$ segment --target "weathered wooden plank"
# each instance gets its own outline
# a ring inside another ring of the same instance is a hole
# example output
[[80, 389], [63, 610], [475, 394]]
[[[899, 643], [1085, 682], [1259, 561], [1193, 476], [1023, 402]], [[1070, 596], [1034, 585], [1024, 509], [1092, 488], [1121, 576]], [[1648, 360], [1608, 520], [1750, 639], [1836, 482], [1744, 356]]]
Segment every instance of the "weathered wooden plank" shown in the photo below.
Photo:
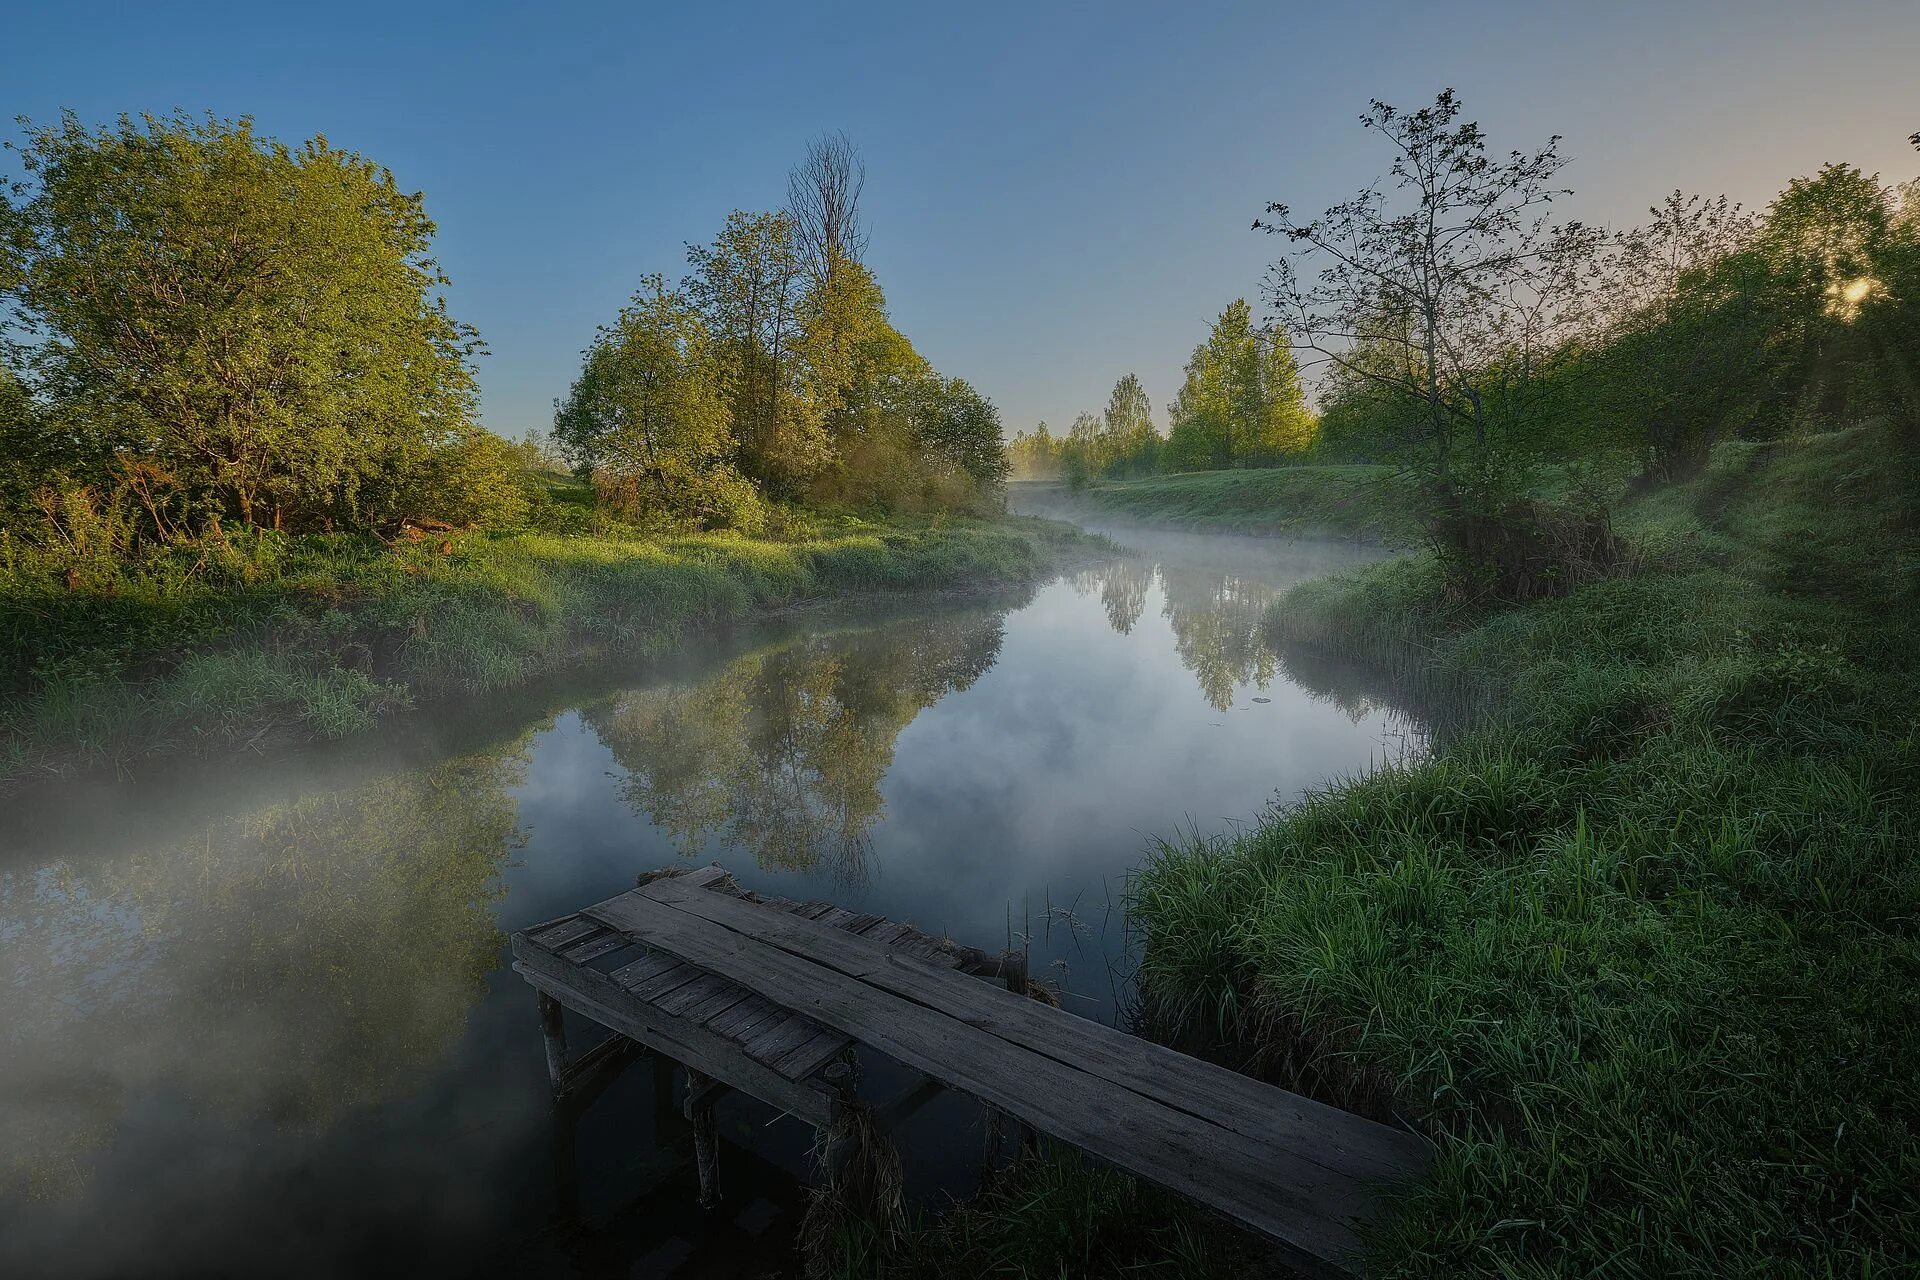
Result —
[[683, 984], [655, 998], [652, 1003], [665, 1012], [681, 1016], [693, 1005], [728, 988], [736, 985], [714, 974], [702, 972], [691, 981]]
[[1392, 1178], [1424, 1166], [1429, 1148], [1421, 1139], [1125, 1033], [917, 961], [838, 931], [826, 930], [792, 917], [755, 915], [751, 904], [710, 895], [684, 898], [686, 909], [751, 932], [755, 937], [853, 974], [886, 990], [937, 1007], [1022, 1046], [1069, 1063], [1110, 1082], [1256, 1140], [1301, 1155], [1335, 1172], [1354, 1176]]
[[637, 983], [682, 963], [679, 958], [668, 953], [651, 949], [646, 955], [612, 971], [609, 975], [616, 983], [624, 987]]
[[851, 1038], [830, 1028], [817, 1027], [812, 1035], [786, 1051], [765, 1060], [768, 1065], [790, 1079], [802, 1080], [855, 1043]]
[[861, 913], [850, 920], [842, 922], [836, 922], [835, 926], [847, 932], [857, 934], [878, 924], [886, 923], [885, 918], [873, 913]]
[[[892, 998], [874, 979], [909, 970], [926, 994], [929, 975], [1005, 1006], [1029, 1002], [845, 933], [715, 894], [671, 892], [671, 884], [658, 884], [587, 909], [594, 918], [685, 956], [764, 995], [1001, 1109], [1053, 1136], [1262, 1230], [1284, 1246], [1297, 1263], [1317, 1270], [1344, 1269], [1357, 1248], [1349, 1222], [1372, 1208], [1372, 1197], [1351, 1173], [1324, 1168], [1294, 1149], [1266, 1145], [1016, 1042], [934, 1005], [911, 998]], [[797, 931], [783, 948], [759, 935], [768, 926]], [[975, 1009], [992, 1024], [1002, 1009], [975, 1003]], [[795, 942], [832, 958], [828, 963], [793, 950]], [[816, 944], [829, 933], [842, 950]], [[1268, 1090], [1282, 1106], [1291, 1096]]]
[[861, 935], [883, 945], [893, 945], [903, 938], [914, 932], [909, 926], [883, 919], [875, 925], [861, 931]]
[[682, 1016], [695, 1023], [710, 1024], [714, 1018], [749, 998], [751, 994], [746, 988], [730, 983], [724, 983], [711, 995], [680, 1011]]
[[830, 906], [827, 910], [815, 918], [821, 925], [836, 927], [857, 918], [856, 914], [838, 906]]
[[585, 964], [594, 959], [632, 944], [632, 940], [618, 931], [609, 930], [577, 941], [558, 952], [562, 958], [577, 964]]
[[707, 865], [669, 878], [686, 887], [693, 888], [702, 888], [707, 887], [727, 877], [726, 869], [718, 865]]
[[536, 935], [529, 934], [533, 941], [546, 948], [557, 951], [576, 941], [600, 931], [601, 926], [595, 921], [576, 915], [546, 927]]
[[737, 1030], [745, 1028], [772, 1014], [780, 1011], [778, 1006], [756, 994], [750, 994], [746, 1000], [709, 1020], [708, 1025], [715, 1032], [732, 1038]]
[[1282, 1153], [1239, 1151], [1223, 1162], [1217, 1149], [1225, 1135], [1141, 1099], [1132, 1099], [1060, 1064], [1007, 1044], [925, 1006], [882, 998], [855, 979], [658, 903], [625, 900], [595, 909], [623, 916], [657, 942], [700, 955], [706, 964], [741, 967], [741, 976], [780, 1001], [851, 1033], [908, 1064], [950, 1080], [1072, 1143], [1267, 1229], [1284, 1242], [1326, 1252], [1352, 1243], [1322, 1200], [1327, 1189], [1264, 1177], [1264, 1162]]
[[774, 1026], [783, 1025], [802, 1016], [775, 1004], [768, 1011], [736, 1026], [729, 1034], [730, 1038], [742, 1044], [753, 1037], [765, 1033]]
[[903, 940], [894, 944], [896, 950], [912, 955], [926, 962], [949, 968], [957, 968], [960, 963], [959, 957], [941, 946], [939, 941], [929, 937], [922, 936]]
[[606, 1027], [798, 1117], [819, 1129], [831, 1124], [836, 1098], [823, 1086], [795, 1083], [745, 1055], [737, 1044], [643, 1003], [596, 971], [566, 964], [542, 949], [515, 936], [513, 943], [517, 971], [538, 989]]
[[797, 1015], [776, 1026], [770, 1027], [744, 1040], [743, 1047], [749, 1055], [769, 1065], [813, 1038], [823, 1028], [804, 1017]]
[[705, 970], [699, 966], [683, 963], [662, 971], [639, 982], [626, 984], [626, 989], [637, 998], [648, 1003], [654, 1003], [665, 994], [702, 976]]
[[833, 904], [819, 901], [802, 902], [793, 913], [809, 919], [818, 919], [835, 909]]

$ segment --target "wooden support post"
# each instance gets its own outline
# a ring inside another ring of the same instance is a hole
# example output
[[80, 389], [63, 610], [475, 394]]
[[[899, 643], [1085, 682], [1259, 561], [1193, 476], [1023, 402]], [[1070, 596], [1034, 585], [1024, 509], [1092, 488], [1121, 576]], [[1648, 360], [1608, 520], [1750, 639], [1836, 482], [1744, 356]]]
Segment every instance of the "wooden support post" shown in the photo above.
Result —
[[693, 1129], [699, 1186], [699, 1200], [702, 1208], [713, 1208], [718, 1202], [718, 1138], [712, 1103], [714, 1082], [702, 1073], [688, 1067], [687, 1072], [689, 1099], [706, 1095], [701, 1105], [693, 1109], [690, 1117]]
[[840, 1120], [840, 1114], [856, 1102], [857, 1081], [853, 1065], [844, 1061], [829, 1063], [820, 1073], [821, 1079], [835, 1091], [837, 1103], [833, 1122], [819, 1132], [821, 1139], [821, 1172], [826, 1185], [831, 1187], [849, 1155], [850, 1131]]
[[544, 991], [536, 990], [536, 994], [551, 1089], [557, 1098], [562, 1092], [568, 1060], [563, 1005]]

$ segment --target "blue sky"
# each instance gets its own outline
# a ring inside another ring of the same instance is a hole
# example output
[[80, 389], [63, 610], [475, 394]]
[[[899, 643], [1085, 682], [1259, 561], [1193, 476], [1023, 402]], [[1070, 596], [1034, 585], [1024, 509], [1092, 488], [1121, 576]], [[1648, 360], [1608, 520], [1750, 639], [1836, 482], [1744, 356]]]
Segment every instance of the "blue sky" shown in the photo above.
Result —
[[1882, 0], [1617, 3], [1152, 4], [602, 5], [101, 5], [7, 0], [0, 21], [0, 113], [46, 119], [69, 107], [92, 123], [147, 109], [252, 113], [263, 131], [292, 142], [320, 132], [391, 167], [403, 185], [426, 192], [457, 316], [479, 327], [494, 353], [480, 364], [486, 422], [509, 435], [547, 424], [585, 342], [647, 271], [680, 272], [686, 241], [708, 239], [732, 207], [771, 208], [783, 199], [786, 170], [815, 134], [845, 128], [867, 159], [870, 254], [898, 324], [942, 371], [966, 377], [999, 404], [1010, 430], [1101, 406], [1118, 375], [1138, 371], [1160, 412], [1209, 319], [1237, 295], [1253, 296], [1274, 244], [1247, 227], [1269, 198], [1312, 210], [1343, 197], [1382, 168], [1354, 121], [1370, 96], [1415, 106], [1452, 84], [1502, 148], [1565, 134], [1580, 215], [1619, 223], [1677, 185], [1763, 204], [1787, 178], [1839, 158], [1902, 180], [1920, 170], [1905, 135], [1920, 127], [1920, 3]]

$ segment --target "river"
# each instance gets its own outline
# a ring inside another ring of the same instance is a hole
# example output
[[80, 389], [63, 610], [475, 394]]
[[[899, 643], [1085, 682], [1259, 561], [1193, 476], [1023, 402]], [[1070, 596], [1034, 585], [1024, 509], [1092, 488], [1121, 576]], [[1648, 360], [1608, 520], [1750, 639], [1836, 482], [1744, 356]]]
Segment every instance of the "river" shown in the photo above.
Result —
[[[1273, 802], [1422, 747], [1418, 727], [1334, 669], [1290, 666], [1261, 639], [1261, 611], [1288, 584], [1373, 557], [1352, 547], [1122, 530], [1138, 552], [1014, 595], [807, 612], [703, 640], [667, 664], [577, 673], [538, 688], [423, 711], [374, 738], [277, 758], [173, 764], [15, 797], [0, 842], [0, 1276], [454, 1274], [711, 1276], [772, 1273], [789, 1259], [809, 1132], [748, 1101], [721, 1104], [726, 1206], [710, 1218], [696, 1211], [684, 1126], [659, 1115], [650, 1066], [632, 1068], [590, 1112], [571, 1149], [556, 1142], [531, 991], [506, 966], [506, 933], [619, 892], [650, 867], [720, 861], [751, 889], [832, 900], [989, 948], [1023, 937], [1071, 1011], [1112, 1020], [1123, 1006], [1130, 940], [1119, 910], [1126, 875], [1155, 836], [1228, 832]], [[940, 1099], [901, 1135], [914, 1195], [964, 1194], [978, 1147], [977, 1114], [960, 1099]]]

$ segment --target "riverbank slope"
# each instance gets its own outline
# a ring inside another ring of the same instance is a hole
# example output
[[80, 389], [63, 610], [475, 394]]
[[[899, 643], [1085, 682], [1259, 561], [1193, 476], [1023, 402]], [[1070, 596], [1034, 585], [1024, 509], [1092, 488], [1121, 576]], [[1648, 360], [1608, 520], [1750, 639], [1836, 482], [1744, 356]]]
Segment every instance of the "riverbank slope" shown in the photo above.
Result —
[[1268, 628], [1282, 655], [1368, 648], [1389, 682], [1437, 714], [1441, 732], [1431, 758], [1349, 781], [1274, 813], [1238, 839], [1160, 847], [1134, 885], [1133, 913], [1147, 940], [1141, 977], [1154, 1020], [1166, 1033], [1218, 1044], [1299, 1089], [1415, 1122], [1437, 1139], [1439, 1163], [1377, 1246], [1380, 1271], [1396, 1275], [1697, 1274], [1893, 1274], [1920, 1264], [1920, 1098], [1910, 1084], [1920, 1041], [1920, 738], [1920, 545], [1897, 443], [1886, 430], [1865, 428], [1772, 445], [1722, 445], [1702, 479], [1628, 504], [1619, 522], [1640, 548], [1635, 572], [1522, 608], [1483, 612], [1453, 602], [1431, 560], [1415, 556], [1297, 589], [1271, 609]]
[[1065, 559], [1097, 553], [1103, 544], [1065, 526], [1025, 518], [881, 525], [844, 518], [807, 537], [778, 541], [716, 535], [659, 538], [518, 533], [437, 536], [390, 545], [368, 536], [283, 536], [262, 529], [155, 551], [134, 561], [102, 560], [94, 572], [50, 575], [22, 556], [0, 564], [0, 788], [45, 773], [182, 751], [224, 750], [276, 741], [344, 737], [412, 701], [510, 688], [543, 671], [616, 653], [641, 657], [664, 651], [704, 627], [822, 600], [878, 592], [971, 590], [1035, 581]]
[[[1436, 729], [1430, 756], [1331, 785], [1228, 839], [1157, 844], [1130, 889], [1130, 915], [1145, 941], [1138, 996], [1149, 1033], [1313, 1096], [1419, 1129], [1439, 1148], [1433, 1175], [1404, 1195], [1373, 1245], [1369, 1274], [1420, 1276], [1896, 1274], [1920, 1265], [1920, 1097], [1910, 1085], [1920, 1029], [1920, 552], [1910, 471], [1892, 431], [1871, 427], [1774, 444], [1723, 444], [1704, 477], [1627, 502], [1618, 523], [1637, 549], [1630, 573], [1520, 608], [1488, 609], [1454, 600], [1431, 558], [1418, 553], [1296, 588], [1268, 610], [1267, 631], [1283, 664], [1311, 673], [1326, 652], [1365, 653], [1379, 673], [1368, 693], [1422, 708]], [[847, 1275], [884, 1253], [893, 1275], [1136, 1273], [1173, 1277], [1275, 1274], [1258, 1243], [1224, 1231], [1175, 1199], [1067, 1154], [1025, 1161], [972, 1202], [881, 1245], [855, 1231], [834, 1238]]]

